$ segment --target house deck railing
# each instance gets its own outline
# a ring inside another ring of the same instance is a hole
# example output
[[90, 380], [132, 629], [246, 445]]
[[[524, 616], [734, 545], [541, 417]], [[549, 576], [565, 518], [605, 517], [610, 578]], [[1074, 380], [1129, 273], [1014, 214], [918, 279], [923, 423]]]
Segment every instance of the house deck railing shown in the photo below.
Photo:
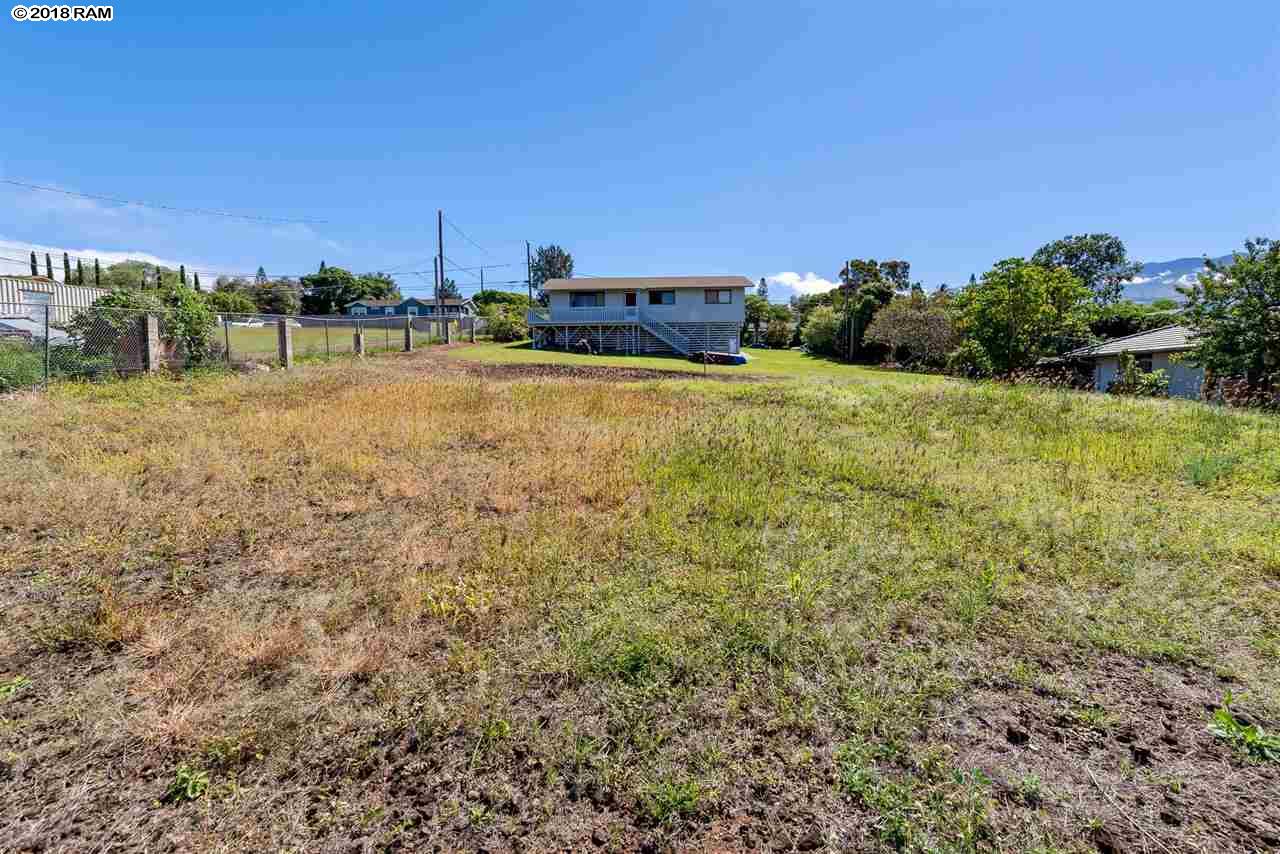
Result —
[[554, 321], [546, 310], [531, 309], [527, 315], [527, 322], [531, 325], [565, 325], [611, 323], [639, 323], [640, 319], [636, 307], [627, 308], [580, 308], [558, 309]]

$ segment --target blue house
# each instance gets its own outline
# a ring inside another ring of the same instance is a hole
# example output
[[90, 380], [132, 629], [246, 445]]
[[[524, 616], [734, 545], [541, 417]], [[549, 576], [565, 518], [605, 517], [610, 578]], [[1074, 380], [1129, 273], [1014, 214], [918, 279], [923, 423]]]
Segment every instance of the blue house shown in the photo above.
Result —
[[[404, 316], [437, 318], [437, 306], [435, 300], [409, 297], [401, 300], [362, 299], [350, 302], [344, 306], [347, 316], [360, 317]], [[439, 317], [452, 318], [470, 316], [475, 312], [471, 299], [445, 298], [440, 301]]]

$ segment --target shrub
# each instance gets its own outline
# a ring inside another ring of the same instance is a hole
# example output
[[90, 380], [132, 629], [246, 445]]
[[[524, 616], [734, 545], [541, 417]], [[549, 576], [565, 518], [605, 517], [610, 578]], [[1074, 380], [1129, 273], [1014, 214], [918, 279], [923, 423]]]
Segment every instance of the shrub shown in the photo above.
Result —
[[904, 363], [937, 366], [944, 364], [948, 353], [955, 347], [958, 335], [949, 313], [942, 305], [932, 303], [921, 295], [895, 299], [877, 313], [868, 328], [865, 337], [867, 341], [884, 344]]
[[504, 309], [494, 313], [488, 320], [488, 330], [494, 341], [505, 343], [525, 340], [529, 334], [528, 326], [523, 315], [517, 311]]
[[947, 363], [947, 368], [950, 373], [960, 376], [975, 378], [990, 377], [994, 372], [991, 359], [982, 344], [975, 340], [970, 339], [963, 342], [949, 357]]
[[764, 343], [771, 348], [781, 349], [788, 347], [792, 339], [792, 332], [791, 325], [782, 319], [774, 319], [769, 322], [764, 335]]
[[253, 299], [244, 293], [235, 290], [225, 289], [211, 292], [205, 295], [204, 299], [211, 310], [219, 314], [253, 314], [257, 312], [257, 306]]
[[812, 310], [800, 334], [803, 344], [809, 352], [824, 355], [835, 355], [836, 342], [840, 324], [840, 320], [832, 306], [820, 305]]
[[0, 393], [36, 385], [42, 382], [44, 377], [43, 354], [23, 344], [0, 342]]
[[1107, 389], [1108, 393], [1147, 397], [1168, 397], [1169, 379], [1165, 370], [1142, 371], [1132, 354], [1126, 351], [1119, 355], [1119, 377]]

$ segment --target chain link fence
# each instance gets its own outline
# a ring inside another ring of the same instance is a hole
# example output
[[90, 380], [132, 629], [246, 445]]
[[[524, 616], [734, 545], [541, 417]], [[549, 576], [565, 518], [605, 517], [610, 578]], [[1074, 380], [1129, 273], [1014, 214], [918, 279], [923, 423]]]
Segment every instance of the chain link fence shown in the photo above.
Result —
[[280, 323], [288, 327], [294, 360], [324, 360], [360, 352], [369, 354], [404, 351], [407, 336], [415, 349], [449, 340], [468, 340], [485, 327], [483, 319], [466, 317], [444, 321], [400, 315], [369, 317], [315, 317], [260, 314], [216, 315], [207, 327], [203, 321], [196, 327], [179, 313], [163, 310], [104, 307], [76, 308], [28, 303], [0, 304], [0, 393], [46, 384], [53, 378], [99, 379], [127, 376], [166, 368], [176, 370], [203, 365], [237, 367], [280, 364]]

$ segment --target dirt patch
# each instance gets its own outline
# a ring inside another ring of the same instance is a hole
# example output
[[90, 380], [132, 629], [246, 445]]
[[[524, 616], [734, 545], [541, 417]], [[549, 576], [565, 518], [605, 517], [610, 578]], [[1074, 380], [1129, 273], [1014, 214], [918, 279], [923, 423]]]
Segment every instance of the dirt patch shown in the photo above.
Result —
[[1041, 811], [1065, 838], [1089, 838], [1099, 851], [1260, 851], [1280, 847], [1280, 767], [1248, 764], [1207, 730], [1208, 719], [1229, 686], [1203, 670], [1148, 664], [1117, 656], [1071, 661], [1058, 655], [1031, 687], [1003, 686], [970, 692], [954, 713], [943, 717], [941, 734], [956, 748], [960, 765], [980, 769], [992, 779], [1000, 811], [1011, 824], [1024, 812]]

